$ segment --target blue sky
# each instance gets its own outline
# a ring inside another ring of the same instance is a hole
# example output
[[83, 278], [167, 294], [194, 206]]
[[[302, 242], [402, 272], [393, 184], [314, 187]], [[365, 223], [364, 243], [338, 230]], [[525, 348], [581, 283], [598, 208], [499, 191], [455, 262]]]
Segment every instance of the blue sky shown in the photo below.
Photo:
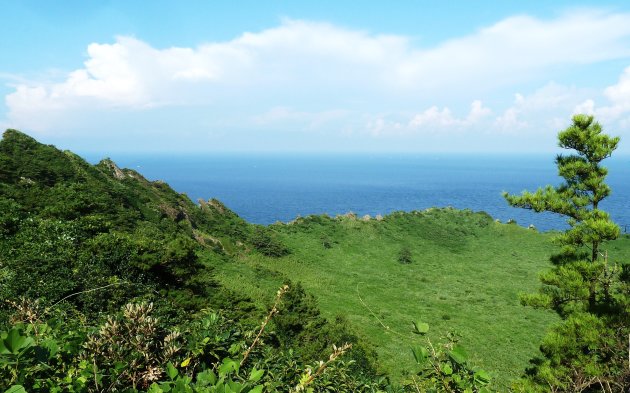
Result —
[[630, 6], [625, 2], [532, 1], [528, 2], [351, 2], [327, 1], [308, 2], [270, 1], [233, 2], [101, 1], [1, 1], [3, 22], [0, 27], [0, 128], [17, 128], [47, 143], [89, 154], [152, 152], [197, 153], [239, 151], [278, 152], [554, 152], [556, 132], [567, 126], [573, 113], [593, 113], [609, 133], [622, 136], [620, 151], [630, 154]]

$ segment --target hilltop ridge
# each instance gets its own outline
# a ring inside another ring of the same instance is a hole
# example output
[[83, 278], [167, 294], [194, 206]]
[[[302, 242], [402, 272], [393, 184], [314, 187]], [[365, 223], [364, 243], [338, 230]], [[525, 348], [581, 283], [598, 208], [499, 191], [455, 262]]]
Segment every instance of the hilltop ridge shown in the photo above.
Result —
[[[16, 130], [6, 130], [0, 143], [0, 201], [3, 213], [1, 225], [4, 250], [11, 257], [8, 266], [28, 270], [29, 279], [7, 280], [2, 289], [4, 297], [26, 296], [37, 298], [59, 299], [68, 294], [117, 281], [147, 285], [171, 292], [184, 304], [205, 301], [215, 287], [206, 269], [199, 261], [195, 251], [201, 246], [213, 248], [211, 254], [220, 259], [225, 257], [216, 243], [223, 239], [231, 242], [246, 241], [250, 229], [247, 223], [219, 202], [198, 205], [163, 182], [148, 180], [134, 170], [120, 168], [108, 158], [93, 166], [74, 153], [43, 144]], [[130, 286], [121, 286], [122, 296], [107, 307], [116, 307], [121, 302], [142, 292]], [[50, 284], [43, 286], [30, 285], [41, 279]], [[203, 239], [218, 239], [207, 245]], [[194, 280], [207, 283], [199, 286]]]

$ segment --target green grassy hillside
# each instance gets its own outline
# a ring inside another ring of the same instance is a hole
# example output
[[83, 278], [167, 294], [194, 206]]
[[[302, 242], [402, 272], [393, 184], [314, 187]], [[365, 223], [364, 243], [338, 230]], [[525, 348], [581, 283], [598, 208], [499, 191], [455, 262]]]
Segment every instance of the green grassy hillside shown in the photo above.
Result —
[[[519, 293], [535, 291], [539, 287], [538, 272], [548, 267], [548, 259], [554, 248], [550, 241], [551, 236], [514, 225], [496, 223], [487, 214], [449, 209], [430, 209], [424, 212], [395, 213], [380, 220], [362, 220], [350, 215], [334, 219], [323, 216], [301, 218], [289, 224], [276, 224], [272, 227], [293, 252], [283, 258], [270, 258], [257, 254], [242, 254], [238, 262], [216, 266], [220, 281], [229, 288], [239, 288], [255, 299], [268, 299], [271, 292], [284, 278], [302, 282], [306, 290], [316, 296], [325, 315], [332, 318], [338, 315], [345, 316], [367, 340], [376, 345], [383, 370], [398, 376], [413, 368], [413, 357], [409, 348], [420, 338], [412, 333], [412, 320], [430, 323], [430, 339], [436, 341], [450, 331], [460, 334], [461, 344], [472, 354], [476, 364], [492, 371], [500, 384], [520, 375], [528, 364], [528, 360], [537, 354], [539, 343], [549, 325], [558, 319], [555, 314], [520, 306]], [[624, 238], [611, 245], [611, 251], [619, 258], [630, 256], [630, 239]], [[400, 263], [399, 258], [403, 247], [411, 252], [411, 264]]]
[[[153, 302], [164, 334], [175, 327], [189, 332], [189, 349], [178, 354], [180, 365], [196, 358], [193, 374], [216, 368], [222, 358], [242, 355], [280, 285], [288, 279], [303, 286], [292, 286], [266, 330], [261, 350], [252, 354], [251, 366], [266, 368], [265, 384], [270, 390], [294, 386], [307, 365], [325, 357], [331, 345], [352, 342], [355, 348], [345, 356], [354, 362], [339, 367], [326, 383], [337, 388], [340, 380], [347, 377], [345, 391], [375, 391], [387, 385], [373, 370], [392, 376], [392, 390], [402, 381], [411, 392], [418, 388], [404, 377], [419, 374], [410, 347], [425, 344], [425, 338], [412, 333], [412, 322], [426, 322], [430, 327], [428, 338], [437, 346], [452, 331], [470, 355], [473, 367], [480, 366], [494, 375], [493, 386], [505, 391], [510, 381], [523, 373], [549, 326], [558, 320], [555, 313], [522, 307], [518, 294], [535, 292], [539, 286], [538, 273], [549, 268], [549, 256], [558, 249], [550, 243], [552, 236], [514, 225], [497, 223], [488, 214], [448, 208], [404, 213], [375, 218], [311, 216], [265, 227], [247, 223], [215, 199], [196, 204], [161, 181], [150, 182], [136, 171], [118, 168], [110, 159], [93, 166], [74, 154], [45, 145], [15, 130], [7, 130], [0, 142], [0, 338], [19, 338], [43, 319], [13, 328], [18, 303], [45, 310], [40, 318], [61, 315], [51, 340], [64, 342], [67, 326], [80, 325], [78, 341], [87, 341], [87, 334], [128, 303]], [[33, 357], [33, 368], [20, 371], [20, 382], [29, 387], [56, 377], [61, 386], [80, 375], [80, 345], [62, 355], [50, 352], [58, 367], [39, 369], [39, 357]], [[215, 309], [240, 326], [227, 328], [244, 333], [208, 337], [194, 333], [203, 309]], [[630, 236], [605, 245], [611, 263], [630, 260]], [[18, 381], [17, 365], [0, 353], [0, 389]], [[166, 378], [166, 366], [155, 362], [156, 378]], [[117, 384], [117, 366], [101, 375]], [[221, 352], [208, 359], [201, 356], [205, 350]], [[379, 354], [375, 361], [372, 348]]]

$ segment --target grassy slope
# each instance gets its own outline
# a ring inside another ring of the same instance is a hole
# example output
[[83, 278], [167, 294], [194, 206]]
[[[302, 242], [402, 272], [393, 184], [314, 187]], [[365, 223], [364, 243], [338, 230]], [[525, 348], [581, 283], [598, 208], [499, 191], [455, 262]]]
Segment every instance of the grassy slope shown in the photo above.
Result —
[[[294, 252], [290, 255], [276, 260], [251, 253], [241, 257], [242, 262], [216, 266], [220, 280], [229, 288], [244, 291], [255, 299], [268, 300], [284, 277], [301, 282], [307, 290], [317, 296], [324, 314], [330, 317], [345, 315], [365, 338], [376, 346], [384, 370], [395, 376], [413, 369], [413, 359], [409, 347], [422, 340], [411, 333], [411, 320], [427, 321], [431, 326], [430, 339], [436, 341], [449, 330], [461, 334], [461, 343], [474, 357], [474, 363], [493, 372], [500, 386], [519, 375], [534, 355], [548, 325], [557, 319], [553, 314], [520, 306], [518, 293], [535, 291], [538, 286], [537, 273], [548, 266], [548, 257], [554, 249], [549, 236], [514, 225], [497, 224], [485, 215], [446, 209], [434, 209], [420, 213], [390, 215], [382, 221], [345, 218], [335, 220], [321, 217], [301, 219], [290, 225], [272, 225]], [[413, 264], [403, 265], [396, 260], [403, 245], [409, 247], [413, 256]], [[614, 244], [614, 253], [630, 257], [630, 240], [624, 239]], [[331, 249], [324, 246], [326, 241], [332, 241]]]
[[[269, 301], [284, 278], [301, 281], [308, 292], [316, 295], [326, 316], [344, 315], [378, 350], [385, 371], [398, 375], [413, 368], [410, 346], [420, 339], [410, 333], [412, 320], [427, 321], [431, 326], [431, 339], [435, 341], [448, 330], [455, 330], [462, 335], [461, 342], [474, 357], [475, 363], [494, 372], [502, 383], [522, 372], [529, 358], [536, 354], [538, 343], [555, 315], [522, 307], [518, 302], [518, 293], [534, 291], [538, 286], [537, 273], [547, 267], [549, 254], [554, 250], [549, 236], [512, 225], [497, 224], [485, 215], [444, 209], [412, 214], [393, 214], [380, 221], [364, 221], [351, 217], [336, 219], [313, 217], [298, 220], [290, 225], [270, 226], [292, 251], [291, 255], [277, 259], [246, 251], [246, 240], [251, 227], [217, 201], [205, 202], [201, 208], [160, 182], [149, 182], [133, 171], [119, 169], [107, 160], [93, 167], [73, 154], [42, 145], [17, 131], [8, 131], [0, 143], [0, 199], [15, 198], [29, 214], [42, 213], [46, 219], [104, 219], [115, 228], [132, 233], [136, 226], [152, 224], [159, 233], [188, 236], [208, 245], [238, 256], [234, 259], [205, 250], [205, 262], [214, 267], [220, 281], [229, 288], [258, 300], [261, 305]], [[630, 260], [630, 238], [626, 237], [608, 246], [612, 261]], [[403, 265], [396, 260], [403, 246], [411, 249], [413, 264]]]

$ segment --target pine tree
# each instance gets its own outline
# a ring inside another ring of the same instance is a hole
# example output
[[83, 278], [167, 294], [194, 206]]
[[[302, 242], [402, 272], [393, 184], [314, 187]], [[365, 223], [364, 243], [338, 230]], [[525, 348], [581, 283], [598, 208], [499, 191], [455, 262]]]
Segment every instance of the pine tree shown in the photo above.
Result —
[[[591, 264], [582, 264], [580, 268], [588, 271], [588, 310], [597, 306], [597, 285], [596, 280], [599, 264], [594, 263], [601, 257], [600, 247], [606, 241], [616, 239], [620, 232], [619, 227], [610, 218], [609, 214], [599, 209], [599, 203], [611, 193], [610, 187], [604, 181], [608, 171], [599, 163], [612, 155], [620, 139], [603, 134], [600, 124], [593, 121], [593, 116], [577, 115], [573, 117], [573, 124], [558, 135], [559, 146], [566, 149], [573, 149], [577, 153], [565, 156], [559, 155], [556, 159], [559, 175], [565, 179], [564, 183], [557, 187], [547, 186], [533, 193], [525, 191], [519, 196], [503, 193], [510, 206], [532, 209], [537, 212], [553, 212], [567, 217], [570, 229], [556, 237], [555, 241], [562, 247], [561, 253], [554, 258], [557, 263], [583, 261]], [[564, 296], [552, 300], [563, 304], [556, 304], [555, 308], [560, 307], [569, 300]], [[585, 247], [589, 255], [584, 257]], [[549, 281], [553, 281], [553, 277], [547, 277]]]
[[562, 318], [562, 322], [552, 328], [543, 341], [541, 348], [543, 358], [535, 359], [521, 388], [529, 392], [537, 384], [543, 392], [550, 388], [554, 391], [614, 391], [629, 382], [630, 375], [624, 348], [628, 335], [630, 315], [630, 284], [624, 278], [626, 267], [622, 268], [609, 261], [608, 252], [601, 250], [606, 241], [617, 239], [620, 233], [619, 227], [612, 221], [608, 213], [600, 209], [600, 202], [612, 193], [605, 181], [608, 170], [600, 165], [617, 147], [620, 138], [602, 134], [602, 128], [590, 115], [575, 115], [572, 125], [558, 134], [559, 147], [575, 151], [569, 155], [558, 155], [556, 161], [559, 175], [566, 181], [557, 187], [547, 186], [532, 193], [526, 191], [519, 195], [503, 194], [510, 206], [530, 209], [536, 212], [550, 212], [560, 214], [568, 219], [569, 229], [555, 237], [554, 241], [561, 247], [560, 252], [552, 257], [553, 268], [541, 275], [542, 287], [538, 293], [522, 296], [522, 302], [527, 305], [555, 310]]

